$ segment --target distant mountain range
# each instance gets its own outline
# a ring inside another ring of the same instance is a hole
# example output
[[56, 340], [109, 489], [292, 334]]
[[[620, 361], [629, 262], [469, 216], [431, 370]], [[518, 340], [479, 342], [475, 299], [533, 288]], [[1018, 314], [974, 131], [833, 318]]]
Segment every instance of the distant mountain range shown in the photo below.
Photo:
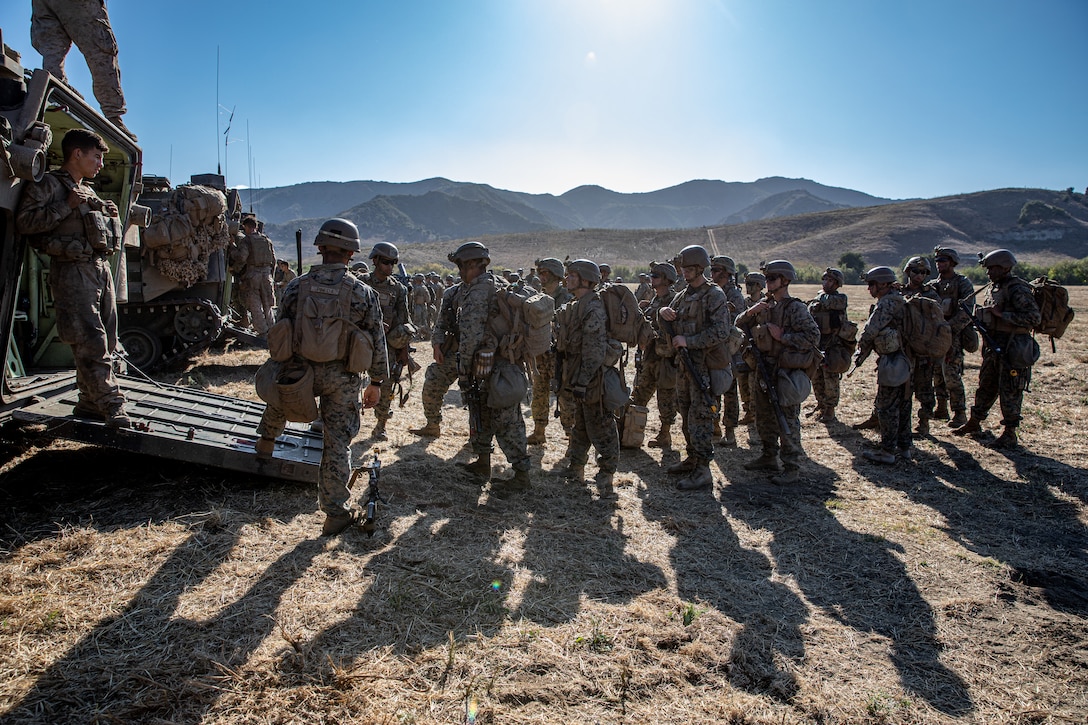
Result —
[[399, 244], [402, 258], [411, 266], [444, 263], [445, 255], [460, 239], [479, 238], [490, 247], [495, 264], [518, 268], [542, 256], [583, 257], [641, 268], [652, 259], [666, 259], [687, 244], [710, 244], [709, 228], [720, 251], [753, 268], [764, 259], [783, 258], [820, 267], [835, 263], [844, 252], [861, 252], [867, 263], [899, 265], [908, 256], [930, 252], [935, 244], [953, 245], [963, 256], [1000, 247], [1010, 248], [1026, 261], [1045, 263], [1088, 256], [1088, 204], [1084, 195], [1068, 190], [1004, 189], [923, 200], [891, 200], [807, 180], [773, 177], [751, 182], [696, 180], [657, 191], [627, 194], [585, 185], [558, 196], [526, 194], [438, 178], [403, 184], [376, 181], [313, 182], [272, 189], [242, 191], [244, 204], [255, 209], [282, 255], [293, 258], [295, 229], [303, 229], [305, 257], [313, 256], [312, 241], [321, 222], [336, 215], [358, 223], [366, 248], [376, 240]]

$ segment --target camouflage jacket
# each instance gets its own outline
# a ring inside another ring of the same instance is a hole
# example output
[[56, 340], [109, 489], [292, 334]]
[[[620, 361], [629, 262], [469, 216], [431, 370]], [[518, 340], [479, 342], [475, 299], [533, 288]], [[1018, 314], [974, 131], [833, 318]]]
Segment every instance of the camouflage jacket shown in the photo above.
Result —
[[474, 368], [474, 359], [478, 351], [497, 351], [499, 336], [494, 328], [494, 321], [500, 317], [495, 291], [505, 286], [505, 282], [501, 282], [489, 271], [485, 271], [469, 283], [463, 282], [452, 289], [457, 289], [454, 300], [453, 328], [458, 340], [458, 374], [463, 377], [471, 376]]
[[670, 337], [662, 330], [659, 317], [660, 310], [664, 307], [670, 306], [676, 297], [669, 289], [663, 296], [654, 295], [651, 299], [649, 305], [643, 313], [654, 332], [655, 339], [647, 345], [645, 352], [646, 358], [673, 358], [675, 354], [675, 349], [672, 345]]
[[448, 354], [456, 349], [456, 299], [460, 284], [455, 284], [445, 290], [442, 296], [441, 303], [431, 337], [432, 345], [438, 345], [442, 348], [443, 354]]
[[772, 304], [770, 308], [756, 312], [750, 307], [736, 319], [736, 325], [751, 330], [754, 336], [756, 328], [771, 323], [780, 327], [782, 331], [782, 340], [775, 340], [767, 333], [765, 346], [760, 346], [760, 350], [775, 361], [782, 349], [786, 347], [804, 351], [818, 345], [820, 338], [819, 328], [804, 302], [797, 298], [788, 296], [781, 300]]
[[[48, 238], [56, 237], [85, 239], [83, 220], [79, 208], [72, 209], [68, 204], [69, 191], [75, 184], [69, 173], [60, 168], [44, 175], [39, 183], [25, 184], [16, 212], [16, 228], [21, 234], [29, 236], [30, 245], [42, 250]], [[78, 185], [83, 193], [98, 198], [91, 186], [85, 180]]]
[[557, 339], [556, 346], [559, 353], [563, 355], [562, 383], [564, 389], [571, 389], [576, 387], [589, 388], [601, 372], [608, 349], [607, 320], [605, 308], [597, 292], [593, 291], [579, 299], [574, 299], [563, 305], [557, 313], [556, 331]]
[[954, 337], [970, 324], [970, 319], [968, 315], [962, 308], [960, 302], [970, 297], [974, 291], [971, 281], [963, 275], [956, 274], [946, 280], [939, 277], [932, 283], [932, 287], [937, 294], [945, 317], [949, 321]]
[[[1041, 322], [1041, 312], [1034, 298], [1031, 286], [1027, 281], [1015, 275], [1010, 274], [1004, 278], [991, 284], [976, 314], [990, 333], [997, 335], [1026, 334]], [[996, 308], [1001, 311], [1001, 318], [992, 313]]]
[[305, 279], [311, 279], [315, 284], [331, 287], [339, 287], [345, 278], [353, 285], [349, 310], [350, 322], [371, 335], [374, 343], [373, 359], [368, 372], [372, 380], [384, 380], [388, 377], [389, 369], [382, 314], [378, 298], [373, 290], [349, 273], [344, 263], [315, 265], [305, 274], [290, 281], [284, 290], [282, 300], [277, 312], [277, 320], [295, 318], [300, 284]]
[[375, 291], [379, 299], [386, 332], [410, 321], [411, 317], [408, 302], [408, 295], [407, 288], [391, 275], [383, 282], [379, 282], [373, 272], [363, 275], [362, 280]]
[[723, 287], [729, 307], [731, 321], [748, 308], [747, 307], [744, 294], [732, 281], [723, 286]]
[[[906, 312], [906, 301], [902, 293], [894, 288], [877, 301], [871, 310], [870, 315], [859, 337], [857, 354], [859, 359], [865, 359], [873, 350], [876, 338], [885, 329], [901, 330], [903, 325], [903, 319]], [[906, 347], [901, 340], [901, 348], [906, 352]]]

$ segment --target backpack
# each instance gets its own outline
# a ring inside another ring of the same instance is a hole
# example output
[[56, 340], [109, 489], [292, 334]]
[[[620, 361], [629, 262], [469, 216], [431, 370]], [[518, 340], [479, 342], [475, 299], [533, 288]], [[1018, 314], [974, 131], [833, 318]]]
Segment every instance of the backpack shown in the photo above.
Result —
[[227, 208], [226, 199], [222, 193], [212, 188], [198, 185], [183, 185], [169, 192], [162, 202], [160, 210], [142, 233], [143, 246], [148, 250], [151, 263], [165, 276], [188, 287], [207, 277], [209, 257], [213, 252], [227, 248], [231, 238], [225, 215]]
[[905, 308], [901, 336], [901, 340], [915, 357], [944, 358], [951, 347], [952, 341], [952, 327], [945, 318], [940, 303], [921, 295], [916, 295], [905, 300]]
[[300, 278], [294, 318], [284, 317], [269, 330], [267, 337], [270, 356], [273, 361], [285, 362], [297, 354], [311, 362], [321, 363], [342, 360], [349, 372], [364, 372], [370, 368], [374, 346], [370, 335], [352, 323], [349, 317], [353, 286], [346, 275], [336, 287], [317, 284], [308, 275]]
[[502, 320], [501, 329], [506, 331], [499, 343], [504, 358], [512, 362], [525, 362], [535, 369], [535, 358], [551, 349], [552, 342], [552, 325], [555, 313], [554, 299], [548, 294], [523, 286], [508, 286], [495, 291], [500, 316]]
[[634, 345], [646, 344], [652, 336], [652, 331], [642, 312], [632, 291], [626, 285], [614, 284], [603, 288], [599, 294], [606, 310], [608, 335], [622, 343]]
[[1044, 276], [1031, 281], [1030, 283], [1035, 301], [1041, 311], [1041, 322], [1032, 329], [1035, 333], [1048, 335], [1051, 340], [1052, 351], [1054, 347], [1054, 340], [1061, 338], [1068, 326], [1074, 318], [1074, 311], [1069, 305], [1068, 291], [1055, 281]]

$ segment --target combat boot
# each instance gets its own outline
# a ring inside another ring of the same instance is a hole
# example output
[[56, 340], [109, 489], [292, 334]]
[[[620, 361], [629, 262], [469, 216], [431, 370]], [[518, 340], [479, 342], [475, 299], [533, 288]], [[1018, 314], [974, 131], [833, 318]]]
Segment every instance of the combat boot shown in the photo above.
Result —
[[123, 405], [115, 405], [104, 413], [106, 427], [120, 429], [128, 429], [132, 427], [132, 422], [130, 418], [127, 414]]
[[750, 471], [769, 471], [778, 472], [782, 470], [781, 464], [779, 463], [777, 454], [771, 452], [765, 451], [757, 458], [743, 464], [743, 468]]
[[275, 448], [275, 439], [263, 436], [262, 436], [255, 441], [255, 449], [257, 457], [263, 459], [271, 458]]
[[948, 427], [953, 428], [957, 428], [965, 425], [969, 422], [967, 416], [964, 410], [954, 411], [953, 417], [948, 424]]
[[567, 465], [557, 466], [548, 471], [553, 475], [557, 476], [579, 483], [583, 482], [585, 478], [584, 471], [584, 465], [569, 464]]
[[609, 471], [599, 470], [594, 479], [599, 494], [602, 499], [607, 498], [613, 498], [615, 494], [613, 486], [614, 473]]
[[650, 448], [671, 449], [672, 445], [671, 430], [663, 427], [658, 433], [656, 437], [650, 440], [648, 444]]
[[480, 454], [475, 461], [467, 462], [457, 462], [457, 466], [469, 473], [485, 479], [489, 479], [491, 474], [491, 458], [490, 454]]
[[526, 491], [530, 488], [529, 472], [526, 470], [515, 470], [514, 475], [508, 479], [492, 479], [492, 493], [500, 498], [504, 498], [514, 493]]
[[734, 428], [732, 427], [725, 427], [722, 437], [717, 442], [718, 447], [736, 447], [737, 445]]
[[806, 417], [811, 418], [817, 418], [822, 415], [822, 408], [819, 404], [806, 413]]
[[936, 409], [933, 414], [932, 418], [939, 420], [949, 420], [949, 414], [948, 399], [942, 399], [938, 401]]
[[669, 474], [680, 474], [689, 473], [695, 469], [697, 465], [697, 460], [693, 457], [689, 456], [683, 460], [669, 466], [665, 471]]
[[437, 438], [441, 436], [440, 424], [436, 422], [428, 422], [426, 425], [420, 428], [409, 429], [410, 433], [423, 437]]
[[952, 431], [953, 435], [961, 436], [977, 434], [982, 432], [981, 420], [973, 416], [962, 425], [953, 429]]
[[112, 116], [107, 119], [115, 126], [124, 133], [130, 137], [134, 143], [138, 140], [135, 134], [125, 126], [120, 116]]
[[73, 409], [73, 415], [78, 418], [101, 421], [105, 421], [105, 415], [92, 403], [83, 400], [79, 400]]
[[707, 462], [699, 461], [692, 471], [677, 482], [676, 487], [678, 491], [691, 491], [700, 490], [712, 487], [713, 483], [713, 477]]
[[719, 419], [715, 419], [713, 423], [713, 434], [715, 438], [720, 438], [722, 435], [722, 430], [721, 423]]
[[321, 536], [333, 536], [342, 532], [352, 525], [358, 523], [360, 519], [360, 514], [358, 510], [353, 509], [343, 515], [336, 516], [327, 514], [322, 529]]
[[920, 415], [916, 426], [914, 432], [920, 435], [930, 435], [930, 429], [929, 418], [923, 415]]
[[832, 406], [825, 406], [822, 410], [821, 414], [818, 419], [818, 422], [826, 424], [836, 422], [837, 418], [836, 419], [835, 408]]
[[797, 468], [792, 467], [784, 470], [784, 472], [770, 478], [771, 483], [778, 485], [786, 485], [796, 483], [799, 479], [799, 472]]
[[546, 443], [546, 436], [545, 432], [547, 424], [547, 421], [534, 421], [534, 429], [531, 435], [527, 436], [527, 444], [532, 445], [538, 445]]
[[893, 453], [883, 450], [874, 451], [870, 450], [866, 450], [862, 452], [863, 457], [870, 461], [883, 465], [890, 465], [895, 463], [896, 457]]
[[386, 432], [386, 422], [383, 420], [379, 420], [376, 424], [371, 433], [370, 438], [376, 441], [384, 441], [388, 440], [388, 436]]
[[851, 426], [853, 430], [879, 429], [880, 425], [876, 412], [874, 411], [869, 418], [862, 422], [856, 423]]
[[1000, 437], [985, 445], [989, 448], [997, 450], [1010, 450], [1018, 447], [1018, 440], [1015, 427], [1006, 426]]

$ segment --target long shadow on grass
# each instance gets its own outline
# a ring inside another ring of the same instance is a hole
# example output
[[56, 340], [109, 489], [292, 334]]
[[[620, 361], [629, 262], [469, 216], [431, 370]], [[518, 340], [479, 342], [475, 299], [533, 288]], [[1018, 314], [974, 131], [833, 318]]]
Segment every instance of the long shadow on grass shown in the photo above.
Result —
[[707, 603], [740, 625], [740, 630], [734, 638], [729, 658], [728, 678], [733, 687], [788, 702], [798, 693], [798, 683], [786, 662], [800, 660], [804, 654], [804, 640], [799, 628], [808, 619], [805, 605], [790, 589], [774, 580], [772, 564], [765, 555], [742, 545], [724, 513], [721, 504], [709, 491], [681, 493], [672, 488], [673, 476], [646, 483], [642, 493], [644, 514], [648, 520], [656, 521], [676, 539], [670, 553], [680, 599], [695, 605]]
[[861, 632], [877, 632], [892, 642], [890, 655], [904, 686], [944, 713], [961, 716], [975, 708], [963, 680], [940, 662], [933, 612], [894, 552], [895, 545], [881, 538], [868, 536], [845, 528], [825, 505], [832, 497], [837, 476], [832, 470], [810, 463], [803, 468], [804, 482], [793, 490], [774, 490], [774, 485], [753, 477], [742, 477], [722, 491], [722, 500], [732, 515], [745, 520], [753, 528], [773, 531], [771, 549], [778, 572], [795, 578], [807, 601], [843, 624]]
[[[284, 592], [290, 588], [324, 546], [317, 540], [303, 541], [283, 552], [243, 594], [207, 620], [195, 622], [176, 615], [182, 596], [203, 584], [232, 555], [242, 526], [265, 518], [290, 518], [313, 494], [304, 488], [269, 485], [267, 479], [234, 476], [227, 489], [219, 471], [184, 465], [172, 468], [173, 480], [148, 487], [145, 479], [158, 476], [153, 458], [97, 449], [38, 455], [57, 471], [79, 470], [83, 486], [74, 487], [49, 481], [50, 502], [34, 513], [22, 512], [22, 522], [35, 532], [67, 526], [88, 526], [107, 532], [138, 531], [149, 523], [176, 521], [189, 524], [186, 536], [116, 615], [106, 617], [39, 675], [31, 689], [2, 714], [7, 721], [27, 723], [198, 721], [216, 703], [223, 674], [243, 665], [276, 626], [272, 617]], [[35, 475], [39, 460], [26, 472], [15, 470], [3, 482], [6, 499], [34, 504], [40, 493], [23, 491], [22, 475]]]
[[933, 439], [946, 453], [947, 460], [933, 456], [921, 456], [914, 469], [921, 474], [906, 480], [897, 478], [887, 481], [918, 502], [939, 511], [947, 522], [946, 532], [964, 548], [1007, 565], [1013, 582], [1040, 590], [1050, 605], [1056, 610], [1088, 617], [1088, 533], [1075, 503], [1055, 497], [1054, 488], [1083, 501], [1088, 483], [1088, 474], [1081, 470], [1023, 449], [1005, 455], [1025, 482], [1008, 482], [987, 471], [980, 462], [1001, 454], [985, 450], [974, 441]]

